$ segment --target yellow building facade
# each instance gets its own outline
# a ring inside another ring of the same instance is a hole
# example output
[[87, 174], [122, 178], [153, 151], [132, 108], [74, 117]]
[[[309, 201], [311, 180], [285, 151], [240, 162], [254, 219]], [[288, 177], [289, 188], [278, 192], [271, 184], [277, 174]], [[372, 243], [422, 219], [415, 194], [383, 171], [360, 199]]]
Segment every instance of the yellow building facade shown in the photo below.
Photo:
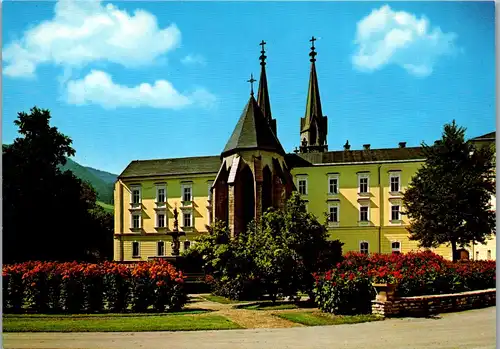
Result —
[[[408, 147], [402, 142], [389, 149], [372, 149], [369, 143], [354, 151], [347, 142], [343, 150], [329, 151], [326, 141], [328, 120], [322, 113], [315, 62], [316, 54], [314, 44], [310, 53], [311, 69], [305, 117], [301, 119], [300, 146], [294, 153], [284, 154], [276, 134], [276, 120], [272, 118], [267, 87], [264, 48], [261, 57], [261, 72], [257, 100], [253, 95], [253, 89], [248, 103], [221, 155], [201, 157], [132, 161], [118, 178], [114, 189], [115, 215], [114, 256], [115, 261], [137, 261], [172, 255], [171, 236], [174, 226], [174, 210], [178, 211], [179, 230], [186, 234], [180, 238], [181, 251], [189, 248], [197, 236], [206, 232], [214, 217], [225, 217], [231, 227], [242, 225], [236, 216], [245, 206], [236, 202], [252, 200], [249, 217], [258, 217], [266, 207], [282, 205], [279, 198], [289, 195], [290, 190], [297, 190], [306, 202], [307, 210], [327, 224], [330, 237], [344, 242], [343, 252], [354, 251], [369, 253], [403, 253], [419, 250], [417, 242], [408, 240], [407, 218], [401, 214], [403, 193], [412, 177], [425, 161], [420, 147]], [[487, 245], [475, 245], [467, 248], [471, 259], [496, 259], [496, 239], [492, 238]], [[247, 183], [240, 184], [243, 197], [239, 199], [232, 185], [239, 173], [252, 183], [251, 198], [245, 188]], [[494, 144], [495, 133], [472, 139], [481, 144]], [[452, 259], [450, 246], [442, 246], [433, 250], [448, 259]], [[265, 180], [266, 172], [269, 176], [269, 184]]]

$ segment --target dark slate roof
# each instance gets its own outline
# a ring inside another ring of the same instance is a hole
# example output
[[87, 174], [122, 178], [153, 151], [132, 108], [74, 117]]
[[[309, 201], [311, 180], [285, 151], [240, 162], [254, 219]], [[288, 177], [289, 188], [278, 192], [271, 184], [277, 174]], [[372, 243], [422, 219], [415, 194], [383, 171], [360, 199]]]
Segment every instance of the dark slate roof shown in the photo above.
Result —
[[196, 157], [174, 158], [166, 159], [144, 160], [136, 160], [131, 162], [120, 175], [119, 178], [126, 178], [169, 175], [178, 175], [212, 173], [216, 174], [221, 166], [221, 161], [220, 156], [205, 156], [203, 157]]
[[471, 141], [480, 141], [491, 140], [495, 140], [496, 136], [496, 132], [494, 131], [471, 139]]
[[319, 118], [323, 116], [318, 81], [314, 59], [313, 61], [312, 59], [308, 91], [306, 105], [305, 117], [301, 119], [301, 132], [309, 130], [312, 121], [314, 117]]
[[353, 162], [362, 162], [385, 161], [391, 160], [398, 161], [424, 159], [424, 156], [421, 147], [407, 147], [403, 148], [372, 149], [368, 150], [350, 150], [334, 151], [319, 153], [310, 153], [288, 154], [286, 158], [288, 164], [292, 167], [302, 167], [320, 164], [339, 164]]
[[257, 149], [272, 151], [285, 155], [285, 153], [279, 141], [271, 129], [253, 95], [252, 94], [237, 124], [222, 153], [221, 156], [227, 156], [240, 150]]

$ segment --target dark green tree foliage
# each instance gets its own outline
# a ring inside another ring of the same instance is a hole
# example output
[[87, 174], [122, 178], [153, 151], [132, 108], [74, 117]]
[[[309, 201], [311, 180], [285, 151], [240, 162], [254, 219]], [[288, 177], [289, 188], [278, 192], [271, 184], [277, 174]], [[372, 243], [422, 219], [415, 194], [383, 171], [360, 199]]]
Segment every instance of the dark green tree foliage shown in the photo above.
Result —
[[227, 228], [221, 221], [209, 228], [209, 233], [198, 238], [196, 244], [187, 252], [188, 257], [203, 261], [205, 272], [213, 277], [215, 292], [234, 299], [243, 299], [257, 298], [267, 293], [273, 300], [277, 297], [295, 297], [298, 291], [311, 292], [314, 283], [312, 273], [328, 269], [341, 260], [341, 243], [337, 241], [328, 241], [327, 230], [312, 214], [306, 212], [305, 205], [298, 194], [294, 193], [287, 203], [283, 211], [270, 210], [263, 215], [260, 224], [251, 223], [247, 231], [240, 233], [235, 239], [231, 239]]
[[465, 141], [465, 129], [456, 125], [455, 121], [444, 126], [444, 131], [441, 139], [435, 142], [433, 146], [422, 145], [426, 161], [413, 178], [404, 195], [404, 212], [410, 219], [409, 231], [411, 240], [418, 240], [421, 247], [436, 247], [441, 244], [447, 243], [451, 245], [454, 260], [457, 260], [457, 247], [461, 247], [474, 242], [485, 243], [485, 239], [495, 232], [495, 213], [492, 209], [490, 201], [495, 192], [494, 165], [494, 149], [490, 147], [476, 147], [471, 143]]
[[75, 155], [71, 139], [60, 132], [49, 124], [51, 116], [49, 111], [33, 107], [28, 114], [24, 112], [18, 113], [18, 119], [13, 122], [19, 129], [20, 137], [16, 138], [11, 145], [3, 147], [3, 213], [4, 263], [16, 262], [28, 260], [77, 260], [92, 259], [98, 250], [101, 256], [110, 253], [105, 240], [112, 239], [112, 218], [106, 217], [95, 204], [96, 194], [90, 186], [77, 178], [69, 171], [61, 172], [58, 166], [66, 164], [66, 157]]

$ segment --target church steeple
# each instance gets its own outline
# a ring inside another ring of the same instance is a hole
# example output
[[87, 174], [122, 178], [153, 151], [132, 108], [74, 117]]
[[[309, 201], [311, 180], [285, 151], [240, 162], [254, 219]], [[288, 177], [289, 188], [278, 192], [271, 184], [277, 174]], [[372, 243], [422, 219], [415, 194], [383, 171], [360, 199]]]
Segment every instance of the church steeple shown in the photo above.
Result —
[[328, 150], [326, 139], [327, 135], [327, 117], [322, 114], [322, 109], [317, 74], [315, 65], [317, 52], [316, 53], [314, 43], [317, 39], [313, 36], [310, 40], [312, 44], [310, 54], [309, 52], [311, 66], [306, 107], [305, 117], [301, 118], [301, 122], [300, 137], [301, 139], [300, 152], [322, 152]]
[[261, 54], [260, 58], [261, 72], [258, 90], [257, 102], [275, 135], [277, 135], [276, 120], [272, 118], [272, 117], [267, 79], [266, 70], [266, 62], [265, 47], [266, 43], [263, 39], [259, 45], [262, 46]]

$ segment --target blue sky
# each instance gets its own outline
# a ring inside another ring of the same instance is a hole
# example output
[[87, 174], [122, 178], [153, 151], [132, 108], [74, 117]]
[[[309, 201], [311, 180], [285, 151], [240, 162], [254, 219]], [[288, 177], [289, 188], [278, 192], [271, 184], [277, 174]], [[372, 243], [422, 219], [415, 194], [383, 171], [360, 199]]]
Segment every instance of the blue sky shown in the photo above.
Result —
[[299, 143], [300, 118], [304, 115], [310, 65], [308, 56], [311, 36], [317, 36], [317, 66], [323, 111], [329, 118], [328, 142], [330, 151], [340, 149], [347, 139], [355, 150], [368, 142], [375, 148], [396, 146], [402, 140], [413, 146], [439, 138], [444, 124], [454, 119], [468, 129], [467, 136], [472, 137], [493, 131], [495, 126], [494, 2], [486, 2], [123, 2], [68, 1], [52, 2], [19, 2], [3, 1], [3, 143], [10, 143], [18, 134], [13, 122], [19, 111], [28, 111], [33, 105], [51, 110], [53, 124], [73, 139], [78, 163], [119, 174], [131, 160], [140, 159], [216, 155], [222, 151], [249, 97], [249, 74], [259, 77], [260, 40], [267, 41], [267, 66], [272, 112], [278, 123], [278, 136], [285, 149], [291, 152]]

